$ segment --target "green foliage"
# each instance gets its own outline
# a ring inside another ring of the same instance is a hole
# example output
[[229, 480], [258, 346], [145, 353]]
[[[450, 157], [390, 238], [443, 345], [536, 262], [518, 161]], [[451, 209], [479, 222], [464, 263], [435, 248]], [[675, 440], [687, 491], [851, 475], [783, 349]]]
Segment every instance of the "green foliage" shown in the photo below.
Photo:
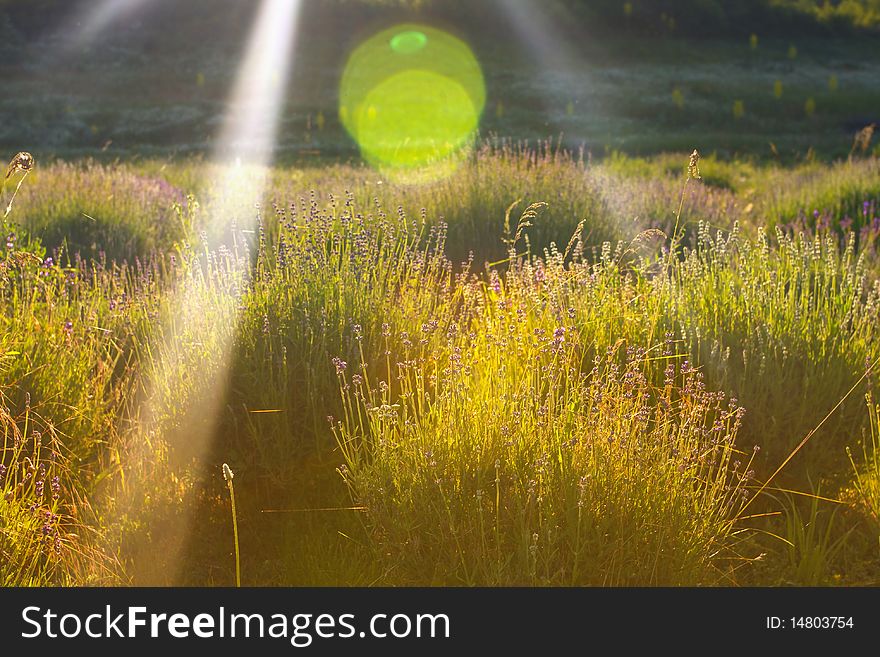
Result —
[[108, 167], [88, 161], [80, 164], [58, 163], [38, 168], [23, 187], [16, 201], [22, 205], [14, 217], [30, 234], [39, 235], [44, 244], [55, 249], [62, 248], [68, 259], [80, 253], [85, 258], [118, 260], [142, 257], [159, 248], [168, 248], [184, 234], [174, 206], [187, 203], [184, 194], [161, 178], [140, 175], [125, 165]]
[[850, 493], [855, 500], [856, 505], [864, 512], [872, 525], [877, 538], [878, 547], [880, 547], [880, 405], [875, 405], [872, 396], [868, 394], [867, 398], [870, 429], [868, 439], [863, 442], [858, 457], [853, 457], [851, 451], [847, 448], [853, 468], [854, 479]]
[[834, 536], [835, 520], [840, 508], [836, 507], [829, 514], [820, 512], [820, 498], [818, 494], [809, 497], [808, 515], [803, 515], [798, 502], [789, 495], [783, 505], [785, 522], [784, 542], [788, 563], [788, 568], [784, 575], [784, 584], [800, 586], [814, 586], [827, 585], [831, 579], [831, 567], [835, 559], [846, 545], [847, 533], [839, 536]]
[[[381, 379], [341, 375], [347, 406], [336, 433], [347, 464], [340, 470], [358, 502], [367, 508], [377, 552], [400, 582], [449, 585], [649, 585], [718, 584], [725, 575], [722, 563], [732, 542], [732, 522], [749, 478], [732, 464], [740, 411], [703, 387], [700, 375], [678, 359], [665, 359], [682, 376], [670, 375], [663, 388], [652, 388], [646, 375], [654, 360], [647, 350], [630, 348], [623, 367], [613, 346], [586, 372], [580, 371], [591, 342], [582, 343], [576, 326], [566, 329], [552, 313], [537, 310], [531, 280], [512, 271], [502, 293], [477, 284], [471, 295], [485, 295], [486, 310], [470, 324], [449, 327], [443, 350], [416, 348]], [[388, 393], [395, 377], [401, 383], [398, 395]], [[610, 274], [586, 266], [599, 280]], [[549, 286], [562, 271], [549, 271]]]
[[[794, 237], [778, 231], [772, 242], [761, 229], [754, 240], [742, 240], [735, 229], [730, 235], [713, 235], [704, 226], [695, 249], [682, 261], [670, 290], [671, 315], [679, 321], [681, 337], [704, 368], [712, 384], [731, 391], [750, 410], [745, 432], [767, 449], [771, 461], [780, 462], [808, 431], [816, 425], [878, 356], [877, 331], [880, 300], [874, 278], [866, 272], [866, 253], [857, 254], [852, 234], [843, 249], [833, 233], [809, 239], [802, 234]], [[833, 436], [846, 437], [845, 426], [852, 426], [860, 412], [854, 400], [833, 417], [832, 426], [823, 428], [823, 447], [816, 446], [816, 464], [823, 465], [842, 456], [842, 447]], [[828, 400], [827, 404], [816, 406], [816, 399]]]
[[831, 3], [824, 0], [670, 0], [634, 1], [630, 12], [624, 11], [622, 2], [615, 0], [573, 0], [566, 3], [598, 19], [606, 21], [617, 27], [627, 26], [649, 32], [679, 32], [692, 35], [721, 34], [738, 34], [747, 36], [756, 30], [763, 34], [817, 33], [868, 28], [876, 29], [880, 22], [880, 4], [875, 0], [847, 0], [837, 3]]
[[[0, 394], [0, 430], [3, 434], [0, 466], [0, 586], [60, 586], [114, 581], [117, 571], [115, 562], [90, 541], [88, 520], [77, 509], [78, 496], [75, 487], [76, 479], [69, 470], [70, 462], [59, 434], [53, 426], [42, 418], [38, 408], [27, 404], [20, 415], [11, 415], [11, 404], [4, 394]], [[9, 352], [0, 352], [4, 362], [11, 357]]]
[[[796, 490], [819, 478], [823, 490], [854, 488], [850, 500], [871, 523], [875, 442], [865, 444], [853, 484], [844, 448], [871, 425], [853, 400], [877, 381], [865, 368], [878, 359], [879, 301], [873, 215], [852, 226], [784, 223], [787, 213], [823, 199], [833, 220], [871, 195], [876, 162], [868, 157], [832, 166], [806, 164], [793, 170], [705, 158], [700, 179], [688, 182], [681, 222], [689, 229], [682, 243], [668, 252], [688, 157], [589, 163], [548, 147], [537, 152], [504, 146], [481, 151], [456, 176], [422, 187], [395, 186], [356, 166], [275, 170], [257, 230], [193, 238], [206, 213], [189, 197], [153, 235], [159, 252], [135, 251], [137, 262], [54, 259], [19, 231], [0, 261], [0, 376], [7, 433], [16, 447], [2, 452], [14, 491], [30, 466], [45, 461], [62, 488], [56, 508], [62, 555], [35, 549], [42, 527], [31, 511], [35, 490], [22, 488], [0, 507], [6, 580], [29, 584], [113, 581], [176, 583], [232, 582], [232, 538], [219, 463], [235, 470], [242, 573], [247, 583], [472, 584], [717, 584], [759, 582], [825, 583], [844, 555], [868, 573], [877, 555], [852, 551], [865, 532], [851, 532], [853, 513], [826, 514], [752, 494], [813, 428], [822, 427], [786, 467], [777, 482]], [[55, 205], [39, 199], [66, 193], [63, 207], [79, 208], [107, 189], [144, 190], [138, 203], [105, 199], [137, 233], [168, 200], [153, 162], [140, 168], [87, 167], [91, 179], [68, 186], [69, 165], [54, 166], [51, 178], [28, 177], [11, 219], [51, 223]], [[202, 166], [177, 164], [162, 173], [203, 199], [212, 191], [195, 185]], [[750, 567], [766, 546], [761, 529], [789, 541], [772, 565]], [[464, 264], [448, 255], [467, 246], [495, 265]], [[757, 227], [773, 198], [782, 198], [775, 229]], [[38, 457], [28, 422], [39, 427], [54, 456]], [[787, 527], [762, 522], [761, 512], [782, 509]], [[741, 518], [747, 498], [758, 519]]]

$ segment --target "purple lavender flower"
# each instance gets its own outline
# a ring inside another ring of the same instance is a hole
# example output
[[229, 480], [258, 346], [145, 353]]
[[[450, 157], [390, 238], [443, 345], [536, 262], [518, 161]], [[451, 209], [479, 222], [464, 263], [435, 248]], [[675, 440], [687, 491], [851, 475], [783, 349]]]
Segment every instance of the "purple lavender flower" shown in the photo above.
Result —
[[337, 375], [342, 375], [345, 371], [347, 367], [347, 363], [338, 357], [333, 357], [332, 362], [336, 369]]
[[555, 350], [560, 350], [565, 342], [565, 332], [566, 332], [564, 327], [558, 327], [553, 334], [552, 348]]

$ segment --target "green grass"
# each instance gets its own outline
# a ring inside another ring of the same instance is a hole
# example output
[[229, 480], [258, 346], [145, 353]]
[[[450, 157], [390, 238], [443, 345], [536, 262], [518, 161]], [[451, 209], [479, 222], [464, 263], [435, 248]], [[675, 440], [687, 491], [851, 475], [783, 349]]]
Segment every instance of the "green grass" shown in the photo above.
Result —
[[[512, 272], [500, 294], [480, 283], [473, 291], [487, 307], [471, 324], [436, 328], [446, 335], [444, 348], [413, 345], [404, 362], [372, 379], [365, 365], [340, 373], [347, 411], [336, 432], [346, 462], [341, 471], [357, 503], [365, 506], [378, 555], [397, 582], [448, 585], [653, 585], [720, 584], [728, 574], [726, 559], [734, 559], [734, 514], [742, 502], [748, 477], [732, 465], [740, 412], [703, 387], [700, 375], [679, 360], [630, 347], [622, 367], [613, 346], [588, 365], [595, 343], [581, 341], [578, 329], [537, 308], [531, 281]], [[660, 357], [674, 369], [662, 389], [650, 386], [645, 372]]]
[[45, 244], [63, 248], [68, 256], [79, 253], [84, 257], [97, 260], [131, 260], [138, 255], [143, 256], [184, 236], [184, 229], [175, 210], [175, 205], [187, 203], [184, 194], [161, 177], [141, 175], [130, 167], [119, 164], [107, 166], [87, 161], [75, 164], [60, 162], [37, 169], [22, 188], [18, 200], [26, 210], [16, 216], [23, 228], [33, 235], [38, 235]]
[[859, 509], [865, 514], [868, 520], [872, 525], [877, 538], [877, 546], [880, 550], [880, 409], [873, 402], [873, 397], [868, 395], [868, 408], [870, 429], [867, 438], [862, 444], [858, 460], [851, 456], [855, 476], [852, 489], [850, 493]]
[[[536, 150], [504, 144], [482, 149], [453, 177], [414, 188], [379, 180], [367, 169], [350, 165], [274, 169], [257, 230], [198, 235], [209, 172], [201, 161], [149, 161], [126, 165], [41, 164], [25, 181], [2, 243], [0, 365], [4, 434], [0, 547], [4, 582], [25, 584], [86, 583], [233, 584], [236, 574], [227, 490], [220, 475], [222, 462], [234, 470], [242, 584], [518, 584], [537, 585], [871, 583], [877, 564], [876, 413], [867, 418], [857, 399], [876, 388], [876, 372], [865, 369], [879, 358], [876, 158], [796, 166], [706, 158], [685, 192], [682, 245], [668, 253], [688, 157], [584, 159], [545, 144]], [[55, 513], [61, 551], [43, 549], [35, 507]], [[781, 498], [778, 487], [837, 501], [838, 513]], [[98, 234], [71, 219], [86, 210], [106, 220]], [[139, 235], [101, 256], [103, 235]], [[42, 497], [23, 477], [46, 462]], [[761, 494], [754, 494], [807, 435], [809, 439]], [[868, 200], [870, 214], [839, 223]], [[819, 203], [830, 223], [810, 221]], [[57, 473], [60, 497], [45, 499]], [[39, 454], [33, 428], [45, 437]]]

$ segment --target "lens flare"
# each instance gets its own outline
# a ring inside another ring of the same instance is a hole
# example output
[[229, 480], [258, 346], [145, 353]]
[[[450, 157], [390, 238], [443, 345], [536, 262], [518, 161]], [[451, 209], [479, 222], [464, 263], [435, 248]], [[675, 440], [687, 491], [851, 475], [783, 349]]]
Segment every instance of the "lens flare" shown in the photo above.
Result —
[[390, 177], [403, 181], [424, 181], [443, 176], [454, 170], [473, 144], [486, 101], [485, 83], [480, 65], [470, 48], [461, 40], [443, 31], [422, 25], [401, 25], [383, 31], [370, 38], [353, 52], [342, 75], [339, 114], [341, 122], [358, 145], [365, 160]]
[[428, 41], [427, 36], [423, 32], [412, 30], [410, 31], [400, 32], [391, 39], [390, 46], [396, 52], [403, 54], [412, 54], [419, 51], [426, 46]]

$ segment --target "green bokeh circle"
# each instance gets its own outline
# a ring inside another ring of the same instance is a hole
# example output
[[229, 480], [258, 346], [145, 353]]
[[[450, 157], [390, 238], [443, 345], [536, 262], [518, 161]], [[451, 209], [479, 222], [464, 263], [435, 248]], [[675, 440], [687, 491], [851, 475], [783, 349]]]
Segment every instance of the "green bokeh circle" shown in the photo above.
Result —
[[343, 75], [340, 90], [340, 120], [359, 146], [363, 156], [370, 164], [388, 173], [449, 169], [440, 165], [457, 160], [472, 144], [486, 101], [485, 83], [481, 69], [471, 49], [461, 40], [443, 31], [420, 25], [400, 25], [377, 34], [362, 44], [352, 53]]

